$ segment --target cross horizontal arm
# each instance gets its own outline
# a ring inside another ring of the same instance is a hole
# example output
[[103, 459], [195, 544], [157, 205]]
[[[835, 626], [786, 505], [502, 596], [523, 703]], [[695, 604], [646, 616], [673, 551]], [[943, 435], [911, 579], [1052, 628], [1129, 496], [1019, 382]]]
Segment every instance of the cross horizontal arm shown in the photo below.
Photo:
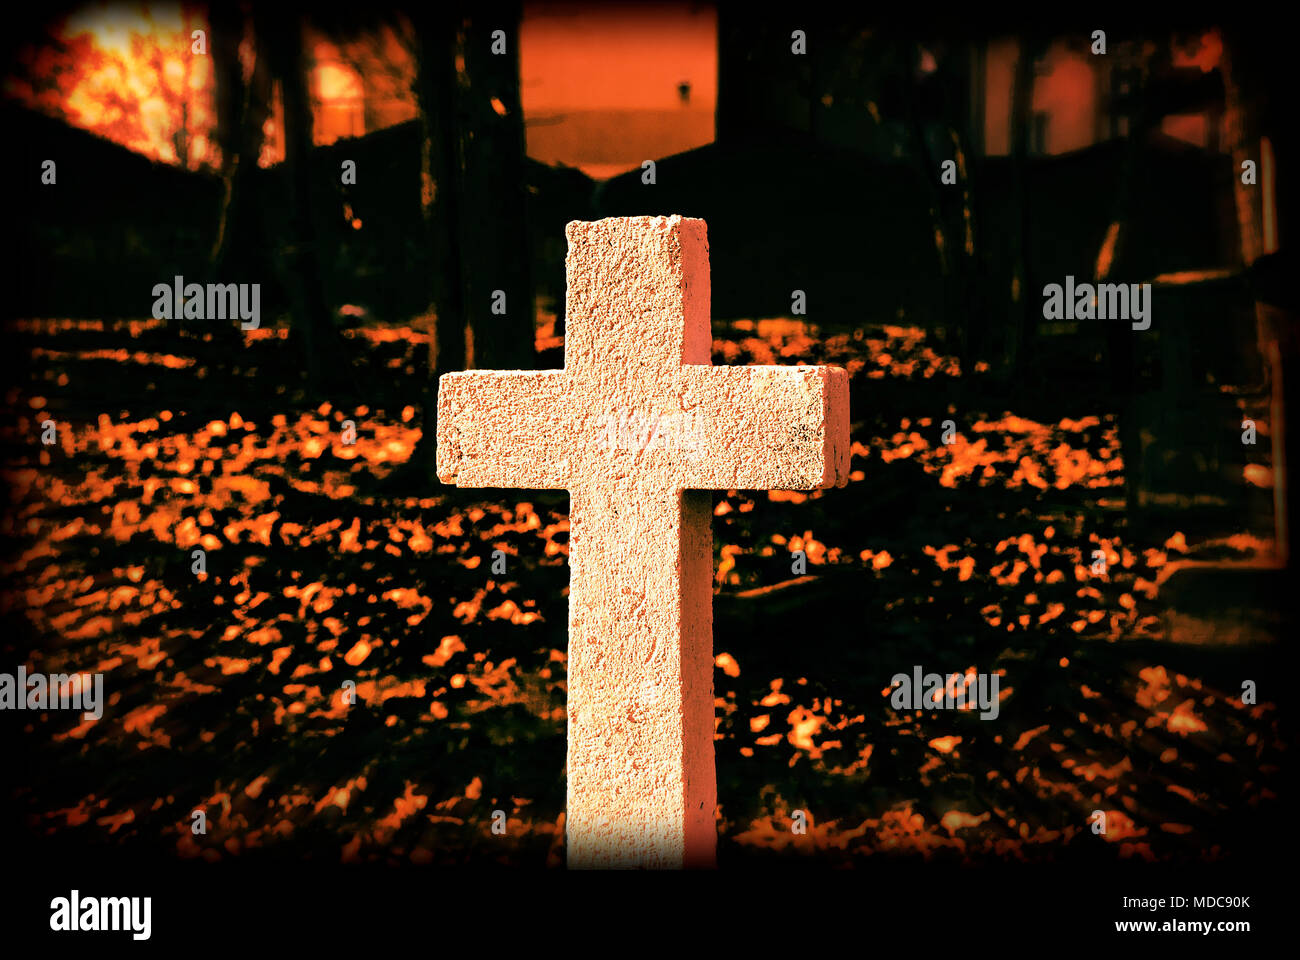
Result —
[[847, 372], [839, 368], [812, 366], [741, 366], [731, 367], [683, 366], [682, 371], [682, 407], [695, 426], [695, 454], [683, 457], [680, 478], [683, 489], [780, 489], [803, 490], [846, 485], [849, 471], [848, 416], [849, 404]]
[[562, 370], [539, 371], [470, 371], [446, 374], [439, 380], [437, 431], [437, 473], [440, 481], [464, 487], [505, 487], [543, 489], [565, 489], [571, 476], [572, 436], [563, 419], [569, 411], [567, 380]]

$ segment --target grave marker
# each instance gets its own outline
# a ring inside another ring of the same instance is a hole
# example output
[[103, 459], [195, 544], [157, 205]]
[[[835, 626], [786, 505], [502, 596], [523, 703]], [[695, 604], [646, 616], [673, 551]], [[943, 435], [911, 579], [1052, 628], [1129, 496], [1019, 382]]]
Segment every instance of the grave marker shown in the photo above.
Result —
[[[712, 867], [716, 846], [713, 695], [711, 495], [714, 489], [808, 489], [845, 485], [849, 468], [848, 377], [840, 368], [804, 366], [711, 367], [707, 228], [702, 220], [674, 216], [618, 218], [568, 224], [566, 341], [564, 370], [459, 372], [439, 379], [436, 470], [441, 481], [461, 486], [567, 489], [571, 496], [566, 844], [569, 867]], [[610, 443], [608, 425], [620, 417], [693, 424], [695, 443], [666, 443], [651, 429], [636, 443]]]

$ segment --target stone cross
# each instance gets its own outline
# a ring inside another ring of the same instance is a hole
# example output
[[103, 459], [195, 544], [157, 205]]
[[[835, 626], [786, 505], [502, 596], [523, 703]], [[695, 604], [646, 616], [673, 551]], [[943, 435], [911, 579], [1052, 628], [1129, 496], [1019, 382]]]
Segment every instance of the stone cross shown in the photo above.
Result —
[[566, 861], [577, 868], [713, 866], [716, 847], [712, 625], [711, 489], [808, 489], [845, 485], [849, 466], [848, 378], [839, 367], [711, 366], [710, 279], [704, 220], [643, 216], [567, 224], [567, 305], [564, 370], [452, 372], [440, 378], [437, 417], [437, 474], [442, 481], [460, 486], [565, 489], [570, 492]]

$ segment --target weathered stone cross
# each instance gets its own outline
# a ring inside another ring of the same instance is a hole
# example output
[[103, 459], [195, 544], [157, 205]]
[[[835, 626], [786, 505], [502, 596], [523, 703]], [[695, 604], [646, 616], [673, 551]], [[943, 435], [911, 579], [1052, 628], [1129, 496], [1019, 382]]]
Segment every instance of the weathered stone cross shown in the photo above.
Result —
[[438, 396], [437, 473], [441, 481], [465, 487], [550, 488], [571, 492], [566, 845], [570, 868], [713, 866], [716, 840], [713, 700], [711, 500], [708, 489], [807, 489], [845, 485], [849, 463], [847, 374], [832, 367], [710, 367], [710, 281], [705, 221], [674, 216], [621, 218], [568, 223], [566, 339], [564, 370], [460, 372], [441, 377]]

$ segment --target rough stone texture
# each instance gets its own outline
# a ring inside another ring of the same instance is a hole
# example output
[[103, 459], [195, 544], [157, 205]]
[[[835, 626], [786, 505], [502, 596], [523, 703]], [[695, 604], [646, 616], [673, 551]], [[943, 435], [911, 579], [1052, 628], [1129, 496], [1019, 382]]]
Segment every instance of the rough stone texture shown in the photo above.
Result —
[[[716, 839], [713, 705], [711, 500], [710, 489], [805, 489], [846, 485], [849, 466], [847, 373], [830, 367], [710, 367], [708, 246], [704, 221], [673, 216], [622, 218], [568, 224], [565, 370], [558, 371], [472, 371], [442, 376], [438, 399], [437, 474], [442, 481], [468, 487], [565, 488], [571, 492], [566, 853], [571, 867], [669, 867], [713, 865]], [[651, 430], [611, 436], [609, 424], [629, 415], [664, 426], [656, 437]]]

